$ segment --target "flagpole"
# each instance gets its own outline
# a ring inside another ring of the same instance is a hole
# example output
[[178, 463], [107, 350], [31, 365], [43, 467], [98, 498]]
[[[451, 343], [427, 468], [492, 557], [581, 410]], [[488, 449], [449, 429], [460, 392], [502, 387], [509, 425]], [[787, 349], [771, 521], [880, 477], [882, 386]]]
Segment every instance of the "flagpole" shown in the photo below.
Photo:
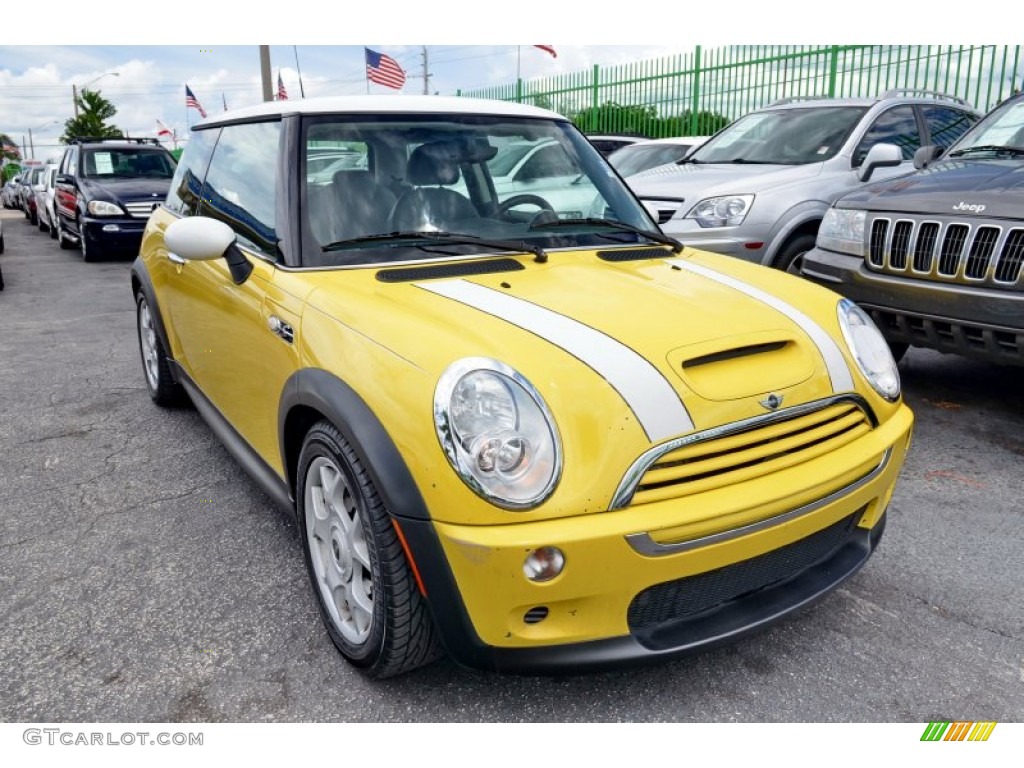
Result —
[[517, 82], [521, 76], [521, 46], [517, 46]]
[[299, 61], [297, 51], [297, 46], [293, 46], [293, 50], [295, 58], [297, 71], [300, 87], [300, 94], [301, 98], [305, 99], [304, 89], [301, 75], [301, 71], [299, 65]]

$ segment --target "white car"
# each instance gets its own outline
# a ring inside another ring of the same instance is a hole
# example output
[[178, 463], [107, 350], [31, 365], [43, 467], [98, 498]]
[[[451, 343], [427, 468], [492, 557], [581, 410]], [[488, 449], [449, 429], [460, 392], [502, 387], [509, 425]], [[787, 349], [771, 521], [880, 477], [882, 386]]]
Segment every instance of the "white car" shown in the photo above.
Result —
[[708, 136], [681, 136], [667, 138], [646, 140], [627, 145], [616, 150], [608, 156], [609, 163], [625, 178], [634, 174], [659, 166], [678, 162], [685, 158], [691, 151], [705, 142]]
[[[506, 207], [534, 206], [544, 210], [546, 201], [561, 220], [585, 217], [598, 192], [582, 170], [574, 149], [558, 140], [542, 139], [535, 141], [517, 141], [501, 147], [492, 159], [487, 162], [499, 200]], [[464, 186], [465, 182], [461, 178], [459, 184]]]
[[623, 147], [636, 143], [648, 140], [645, 136], [637, 136], [613, 134], [587, 134], [588, 141], [603, 155], [607, 157], [613, 152]]
[[48, 232], [51, 238], [56, 239], [57, 235], [55, 205], [55, 181], [59, 165], [51, 162], [45, 166], [41, 184], [34, 189], [36, 208], [37, 222], [40, 230]]

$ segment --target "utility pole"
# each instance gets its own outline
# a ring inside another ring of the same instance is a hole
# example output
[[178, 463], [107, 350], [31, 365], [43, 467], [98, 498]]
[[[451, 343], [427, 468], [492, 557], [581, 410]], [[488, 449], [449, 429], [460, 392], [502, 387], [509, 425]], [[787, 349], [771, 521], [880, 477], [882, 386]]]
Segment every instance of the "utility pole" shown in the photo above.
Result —
[[271, 81], [271, 70], [269, 46], [265, 45], [259, 45], [263, 96], [263, 101], [268, 102], [273, 101], [273, 93]]
[[34, 159], [35, 156], [33, 139], [32, 135], [32, 131], [31, 129], [28, 130], [29, 146], [31, 155]]
[[431, 75], [429, 72], [428, 63], [428, 50], [426, 46], [422, 46], [423, 68], [423, 78], [424, 82], [423, 87], [423, 95], [429, 95], [429, 79]]
[[78, 95], [77, 92], [77, 86], [73, 83], [73, 94], [74, 114], [77, 119], [79, 116]]

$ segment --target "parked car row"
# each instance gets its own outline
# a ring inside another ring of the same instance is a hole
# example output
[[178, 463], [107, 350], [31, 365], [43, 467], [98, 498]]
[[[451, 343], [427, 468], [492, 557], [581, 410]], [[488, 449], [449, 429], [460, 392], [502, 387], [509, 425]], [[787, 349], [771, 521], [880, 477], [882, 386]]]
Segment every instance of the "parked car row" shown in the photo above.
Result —
[[828, 99], [786, 100], [749, 114], [732, 123], [678, 163], [657, 167], [626, 178], [632, 190], [656, 213], [662, 230], [691, 246], [786, 270], [848, 295], [871, 313], [899, 359], [911, 344], [1007, 364], [1024, 365], [1024, 197], [1016, 180], [1024, 164], [1024, 103], [1019, 96], [1001, 104], [985, 117], [961, 99], [931, 92], [893, 91], [875, 99]]
[[135, 256], [138, 252], [145, 224], [153, 210], [165, 200], [176, 165], [174, 157], [155, 140], [119, 138], [80, 138], [70, 142], [59, 163], [31, 165], [4, 186], [3, 197], [5, 207], [21, 209], [31, 222], [57, 240], [62, 249], [78, 248], [85, 261], [112, 256]]

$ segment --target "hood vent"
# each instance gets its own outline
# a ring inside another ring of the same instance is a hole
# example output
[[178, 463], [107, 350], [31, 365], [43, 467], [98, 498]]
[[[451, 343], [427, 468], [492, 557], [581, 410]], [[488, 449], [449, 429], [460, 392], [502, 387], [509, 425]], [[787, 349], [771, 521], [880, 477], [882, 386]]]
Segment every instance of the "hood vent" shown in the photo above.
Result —
[[507, 258], [484, 261], [468, 262], [397, 269], [382, 270], [376, 273], [376, 280], [387, 283], [410, 282], [431, 279], [441, 279], [474, 275], [490, 274], [514, 271], [521, 271], [526, 269], [518, 260]]
[[672, 251], [664, 248], [639, 248], [637, 249], [631, 249], [609, 250], [598, 251], [596, 255], [602, 260], [610, 262], [621, 262], [641, 260], [665, 258], [674, 255]]
[[684, 369], [759, 354], [780, 350], [785, 347], [787, 342], [779, 341], [734, 348], [685, 360], [681, 363]]

